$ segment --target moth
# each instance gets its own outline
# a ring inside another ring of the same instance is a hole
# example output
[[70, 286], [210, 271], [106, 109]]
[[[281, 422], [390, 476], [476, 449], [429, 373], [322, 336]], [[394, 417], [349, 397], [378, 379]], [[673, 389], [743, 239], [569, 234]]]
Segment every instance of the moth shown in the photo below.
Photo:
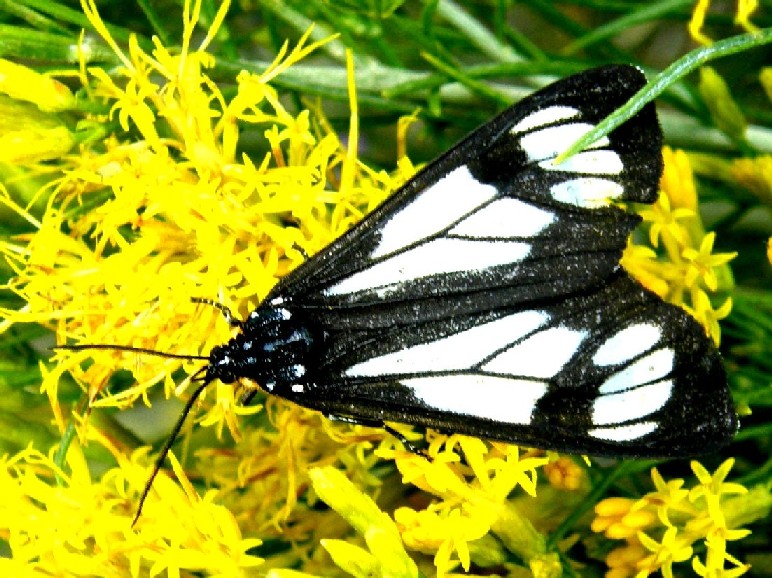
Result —
[[[639, 219], [613, 202], [654, 203], [662, 167], [662, 136], [653, 104], [579, 154], [557, 164], [556, 156], [626, 101], [646, 83], [643, 74], [632, 66], [616, 65], [594, 69], [560, 80], [524, 99], [478, 129], [425, 168], [361, 222], [278, 282], [262, 303], [241, 322], [221, 308], [238, 332], [230, 341], [212, 350], [198, 376], [201, 383], [184, 408], [186, 414], [204, 387], [216, 379], [228, 383], [247, 378], [266, 392], [337, 419], [372, 425], [396, 422], [566, 452], [623, 457], [677, 457], [708, 453], [728, 443], [736, 430], [736, 418], [720, 356], [700, 325], [681, 308], [664, 302], [632, 279], [619, 265], [622, 252]], [[155, 465], [159, 468], [184, 418], [184, 413]]]

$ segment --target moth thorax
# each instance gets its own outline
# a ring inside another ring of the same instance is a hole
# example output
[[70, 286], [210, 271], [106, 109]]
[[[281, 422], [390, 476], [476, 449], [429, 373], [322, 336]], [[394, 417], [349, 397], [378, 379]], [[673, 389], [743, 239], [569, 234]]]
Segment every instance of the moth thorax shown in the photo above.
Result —
[[223, 346], [215, 347], [211, 352], [207, 378], [218, 379], [227, 384], [242, 378], [250, 379], [271, 393], [277, 388], [290, 387], [303, 378], [309, 365], [313, 363], [313, 353], [316, 340], [308, 328], [285, 308], [263, 305], [252, 312], [242, 327], [242, 331]]

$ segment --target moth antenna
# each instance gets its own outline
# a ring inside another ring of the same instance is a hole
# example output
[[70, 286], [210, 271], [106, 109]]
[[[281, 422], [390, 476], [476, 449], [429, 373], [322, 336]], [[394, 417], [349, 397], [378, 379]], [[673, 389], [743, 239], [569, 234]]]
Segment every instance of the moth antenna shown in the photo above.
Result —
[[236, 318], [228, 307], [223, 304], [211, 299], [194, 297], [190, 299], [194, 303], [204, 304], [215, 308], [223, 315], [227, 322], [232, 327], [236, 327], [240, 328], [243, 327], [243, 321]]
[[[212, 380], [206, 380], [196, 389], [195, 389], [186, 403], [169, 435], [166, 440], [155, 461], [152, 472], [144, 487], [138, 503], [137, 510], [131, 525], [133, 529], [141, 514], [145, 500], [148, 496], [154, 480], [163, 465], [165, 459], [169, 452], [194, 404], [205, 388], [210, 384]], [[207, 371], [205, 366], [200, 372]]]
[[[194, 391], [186, 403], [170, 434], [156, 459], [152, 472], [144, 487], [138, 503], [137, 511], [132, 521], [133, 528], [141, 514], [142, 508], [152, 486], [154, 480], [161, 468], [169, 452], [194, 404], [203, 391], [212, 380], [206, 380]], [[58, 350], [80, 351], [89, 349], [100, 350], [127, 351], [167, 358], [189, 360], [210, 360], [210, 356], [190, 355], [169, 353], [150, 349], [113, 344], [76, 344], [54, 346], [53, 349]], [[199, 375], [207, 371], [208, 365], [198, 371], [191, 379], [196, 380]], [[229, 311], [222, 306], [225, 311]]]
[[52, 349], [57, 350], [82, 351], [83, 350], [101, 350], [124, 351], [134, 352], [166, 358], [189, 360], [209, 360], [209, 356], [205, 356], [184, 354], [176, 354], [150, 349], [123, 345], [115, 344], [73, 344], [71, 345], [65, 344], [61, 345], [53, 346]]

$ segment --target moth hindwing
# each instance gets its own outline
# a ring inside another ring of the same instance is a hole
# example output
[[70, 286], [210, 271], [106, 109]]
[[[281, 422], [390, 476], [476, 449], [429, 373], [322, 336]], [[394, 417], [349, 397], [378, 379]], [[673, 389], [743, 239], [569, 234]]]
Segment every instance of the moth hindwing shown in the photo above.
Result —
[[556, 165], [554, 157], [630, 98], [646, 82], [642, 74], [631, 66], [611, 66], [583, 72], [555, 83], [512, 106], [433, 162], [354, 228], [279, 282], [263, 303], [240, 325], [241, 333], [212, 352], [204, 381], [249, 378], [269, 393], [331, 416], [368, 424], [394, 421], [544, 448], [616, 456], [678, 456], [705, 453], [726, 444], [735, 430], [735, 416], [720, 358], [701, 327], [680, 308], [667, 304], [632, 280], [618, 264], [627, 238], [640, 219], [611, 204], [615, 201], [654, 202], [662, 166], [662, 137], [652, 105], [582, 152]]

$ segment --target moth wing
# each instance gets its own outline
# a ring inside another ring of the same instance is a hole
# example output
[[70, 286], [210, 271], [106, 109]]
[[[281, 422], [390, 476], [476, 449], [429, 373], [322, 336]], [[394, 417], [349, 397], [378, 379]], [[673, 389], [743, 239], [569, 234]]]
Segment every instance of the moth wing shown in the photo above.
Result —
[[716, 351], [700, 326], [680, 308], [665, 303], [629, 278], [618, 263], [628, 235], [640, 219], [610, 204], [615, 200], [653, 203], [662, 166], [660, 132], [653, 107], [649, 105], [607, 137], [559, 165], [553, 161], [563, 149], [628, 100], [644, 83], [643, 74], [630, 66], [612, 66], [566, 78], [521, 101], [479, 129], [426, 168], [356, 227], [281, 281], [266, 300], [266, 305], [284, 308], [317, 334], [314, 356], [302, 369], [302, 380], [271, 392], [330, 415], [368, 422], [390, 420], [566, 451], [635, 456], [672, 456], [702, 453], [726, 443], [736, 426], [725, 374]]
[[682, 309], [665, 303], [620, 272], [599, 290], [538, 308], [503, 307], [493, 311], [400, 326], [332, 333], [318, 364], [309, 370], [309, 387], [297, 401], [331, 415], [362, 421], [395, 421], [527, 445], [601, 455], [663, 457], [702, 454], [727, 444], [737, 427], [721, 359], [699, 324]]
[[[631, 66], [610, 66], [567, 77], [520, 101], [478, 129], [423, 170], [358, 225], [279, 282], [266, 301], [279, 297], [306, 307], [337, 308], [376, 306], [438, 296], [445, 299], [482, 291], [498, 292], [500, 298], [515, 302], [565, 295], [600, 284], [616, 270], [629, 233], [640, 219], [610, 204], [614, 200], [654, 202], [661, 168], [661, 133], [652, 104], [587, 150], [556, 166], [554, 157], [630, 98], [646, 82], [641, 72]], [[390, 315], [408, 319], [410, 312], [395, 310]], [[556, 271], [570, 271], [569, 275], [556, 276]]]

